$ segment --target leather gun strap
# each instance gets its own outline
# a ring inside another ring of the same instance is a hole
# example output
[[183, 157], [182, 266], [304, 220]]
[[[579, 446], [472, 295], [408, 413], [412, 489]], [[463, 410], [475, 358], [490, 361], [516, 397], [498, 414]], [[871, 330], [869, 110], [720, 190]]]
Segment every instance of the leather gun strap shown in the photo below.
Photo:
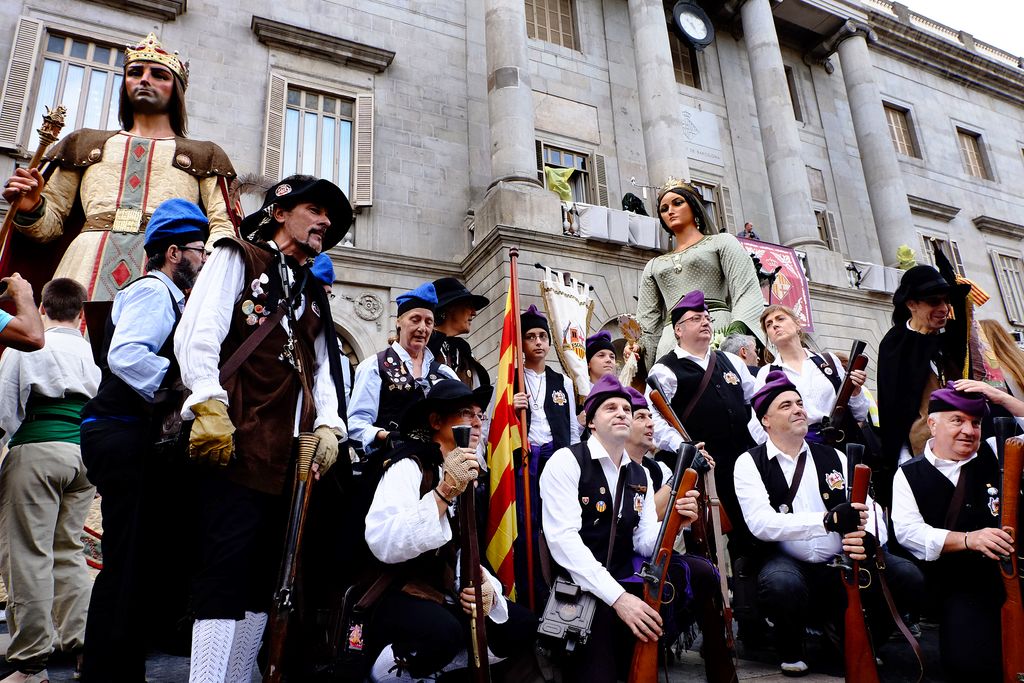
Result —
[[710, 381], [713, 372], [716, 366], [717, 353], [713, 350], [710, 352], [708, 365], [702, 377], [701, 382], [697, 390], [693, 395], [682, 413], [679, 417], [680, 422], [685, 426], [686, 421], [705, 391]]
[[613, 501], [612, 515], [610, 528], [608, 550], [605, 566], [606, 570], [610, 565], [613, 554], [615, 537], [617, 528], [619, 513], [621, 509], [621, 501], [624, 488], [627, 467], [620, 469], [615, 494]]
[[793, 512], [793, 502], [798, 491], [804, 472], [808, 450], [804, 449], [799, 455], [795, 471], [787, 495], [785, 503], [790, 511]]
[[962, 468], [959, 474], [958, 481], [945, 516], [944, 523], [944, 528], [951, 531], [955, 525], [964, 501], [966, 493], [966, 475]]
[[[904, 638], [910, 645], [917, 659], [919, 667], [919, 675], [916, 683], [921, 683], [924, 675], [924, 665], [923, 654], [919, 643], [904, 622], [895, 604], [885, 576], [885, 563], [882, 548], [880, 543], [876, 543], [875, 558], [878, 579], [880, 584], [881, 590], [892, 618]], [[875, 514], [875, 537], [877, 542], [878, 536], [878, 515]]]
[[721, 503], [717, 492], [715, 471], [711, 470], [705, 477], [707, 492], [707, 497], [712, 510], [709, 520], [712, 527], [716, 553], [716, 564], [719, 571], [719, 579], [721, 586], [724, 607], [728, 609], [731, 605], [729, 595], [724, 543], [724, 538], [721, 525]]
[[220, 370], [219, 381], [222, 386], [228, 378], [234, 375], [249, 356], [255, 349], [267, 336], [270, 332], [281, 320], [285, 313], [286, 305], [283, 301], [269, 318], [250, 335], [244, 341], [227, 360]]

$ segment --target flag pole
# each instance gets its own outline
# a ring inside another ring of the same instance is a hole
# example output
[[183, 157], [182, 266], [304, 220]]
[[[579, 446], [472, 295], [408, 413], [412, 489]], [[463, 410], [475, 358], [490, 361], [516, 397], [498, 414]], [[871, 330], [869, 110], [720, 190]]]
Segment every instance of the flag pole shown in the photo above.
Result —
[[[518, 416], [523, 458], [522, 463], [524, 501], [524, 525], [526, 554], [528, 607], [536, 613], [535, 597], [531, 499], [530, 476], [530, 447], [527, 428], [526, 409], [520, 409]], [[514, 334], [513, 345], [513, 357], [517, 373], [517, 380], [520, 391], [525, 391], [526, 386], [522, 352], [522, 339], [517, 264], [519, 252], [517, 247], [509, 247], [510, 267], [510, 287], [512, 301]]]

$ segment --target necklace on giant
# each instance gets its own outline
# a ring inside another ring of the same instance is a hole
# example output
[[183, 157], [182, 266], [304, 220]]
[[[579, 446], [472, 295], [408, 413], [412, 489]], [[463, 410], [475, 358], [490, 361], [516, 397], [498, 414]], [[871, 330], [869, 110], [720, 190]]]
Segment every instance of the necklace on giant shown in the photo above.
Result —
[[529, 394], [529, 402], [533, 410], [541, 410], [543, 403], [543, 390], [546, 378], [544, 374], [539, 374], [535, 386], [532, 382], [529, 374], [524, 374]]

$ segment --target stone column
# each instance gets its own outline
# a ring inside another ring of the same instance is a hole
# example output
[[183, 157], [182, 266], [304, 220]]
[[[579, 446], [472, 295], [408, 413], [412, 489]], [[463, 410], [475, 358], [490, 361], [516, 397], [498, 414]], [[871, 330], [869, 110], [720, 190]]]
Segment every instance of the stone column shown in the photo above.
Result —
[[868, 27], [849, 20], [837, 36], [839, 55], [869, 200], [884, 265], [893, 265], [896, 261], [896, 248], [904, 244], [916, 249], [916, 235], [899, 164], [873, 73], [873, 68], [868, 48], [868, 40], [875, 41], [875, 36]]
[[500, 182], [514, 182], [538, 184], [535, 141], [534, 105], [530, 80], [525, 13], [522, 0], [485, 0], [485, 28], [489, 119], [491, 146], [492, 186]]
[[825, 247], [819, 237], [811, 205], [809, 185], [799, 137], [784, 70], [779, 43], [769, 0], [747, 0], [741, 7], [741, 18], [751, 75], [774, 212], [780, 240], [785, 245], [795, 247]]
[[628, 0], [636, 65], [640, 111], [649, 181], [653, 185], [661, 185], [670, 176], [689, 180], [686, 139], [682, 133], [682, 111], [670, 50], [666, 17], [662, 0]]

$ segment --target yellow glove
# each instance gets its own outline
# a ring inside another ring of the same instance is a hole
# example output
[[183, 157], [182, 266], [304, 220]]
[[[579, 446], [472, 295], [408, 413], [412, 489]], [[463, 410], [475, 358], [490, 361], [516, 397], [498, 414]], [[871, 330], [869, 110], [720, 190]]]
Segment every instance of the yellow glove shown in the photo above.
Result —
[[192, 410], [196, 417], [191, 430], [189, 454], [192, 459], [211, 464], [226, 466], [232, 457], [234, 450], [233, 436], [235, 429], [227, 413], [227, 407], [221, 400], [210, 399], [192, 406]]
[[481, 595], [482, 599], [484, 616], [487, 616], [493, 608], [495, 604], [495, 591], [493, 585], [485, 576], [481, 585]]
[[336, 462], [339, 451], [339, 439], [333, 428], [323, 425], [314, 430], [314, 435], [318, 437], [318, 440], [314, 457], [314, 463], [318, 466], [318, 470], [320, 475], [324, 474]]

